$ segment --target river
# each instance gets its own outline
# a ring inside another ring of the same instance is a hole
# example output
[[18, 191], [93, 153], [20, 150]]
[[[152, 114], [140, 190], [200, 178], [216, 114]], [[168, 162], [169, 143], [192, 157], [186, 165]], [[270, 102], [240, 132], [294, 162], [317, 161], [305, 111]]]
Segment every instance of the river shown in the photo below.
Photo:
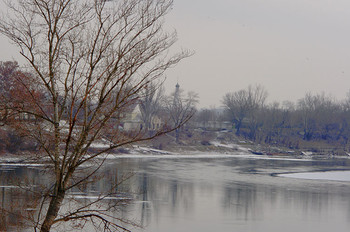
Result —
[[[102, 171], [107, 176], [112, 176], [116, 173], [135, 173], [126, 185], [133, 199], [121, 212], [124, 216], [138, 223], [143, 228], [131, 227], [132, 231], [159, 232], [202, 231], [201, 232], [224, 231], [291, 232], [299, 231], [318, 232], [334, 231], [341, 232], [350, 231], [350, 182], [331, 180], [290, 178], [286, 176], [279, 176], [280, 173], [309, 172], [329, 170], [350, 170], [350, 160], [346, 159], [315, 160], [287, 159], [242, 155], [218, 155], [168, 156], [129, 156], [108, 160]], [[5, 181], [7, 175], [30, 178], [35, 186], [40, 183], [40, 166], [10, 166], [2, 164], [0, 167], [1, 179], [0, 187], [2, 204], [6, 201], [15, 201], [11, 193], [13, 186]], [[109, 185], [107, 180], [85, 191], [90, 196]]]

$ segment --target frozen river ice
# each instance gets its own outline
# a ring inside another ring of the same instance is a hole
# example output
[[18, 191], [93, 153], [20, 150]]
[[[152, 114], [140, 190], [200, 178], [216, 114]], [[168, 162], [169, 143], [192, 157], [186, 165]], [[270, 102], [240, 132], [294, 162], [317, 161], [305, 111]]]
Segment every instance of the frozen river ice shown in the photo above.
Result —
[[282, 174], [278, 176], [286, 177], [303, 179], [318, 180], [322, 180], [341, 181], [350, 181], [350, 171], [327, 171], [323, 172], [314, 172], [300, 173]]

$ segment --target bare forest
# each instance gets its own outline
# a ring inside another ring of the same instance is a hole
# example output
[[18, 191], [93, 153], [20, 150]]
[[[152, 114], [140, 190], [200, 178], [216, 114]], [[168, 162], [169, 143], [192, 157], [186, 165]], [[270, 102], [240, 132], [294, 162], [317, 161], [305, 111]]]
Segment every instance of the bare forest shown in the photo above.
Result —
[[167, 146], [194, 145], [207, 146], [219, 139], [216, 135], [221, 132], [227, 136], [221, 139], [228, 143], [234, 139], [247, 140], [253, 143], [278, 146], [290, 149], [327, 147], [336, 147], [349, 151], [350, 127], [350, 91], [346, 99], [338, 101], [324, 93], [315, 94], [307, 93], [296, 102], [269, 102], [267, 90], [261, 85], [251, 85], [244, 89], [223, 94], [219, 108], [198, 109], [199, 97], [194, 91], [185, 92], [179, 82], [170, 94], [166, 94], [163, 85], [167, 71], [184, 59], [193, 55], [193, 51], [181, 50], [175, 54], [171, 49], [177, 40], [177, 32], [165, 30], [164, 22], [173, 5], [173, 0], [122, 0], [118, 1], [96, 0], [20, 0], [12, 1], [8, 0], [0, 18], [0, 33], [13, 43], [24, 60], [24, 64], [13, 61], [0, 61], [0, 154], [20, 156], [37, 164], [46, 164], [42, 174], [46, 183], [35, 189], [36, 184], [20, 180], [16, 183], [22, 191], [30, 192], [30, 199], [20, 203], [31, 209], [22, 215], [13, 205], [0, 207], [1, 214], [20, 217], [24, 227], [44, 232], [51, 231], [66, 223], [75, 229], [82, 229], [88, 224], [98, 231], [130, 231], [129, 227], [137, 224], [114, 214], [128, 201], [123, 199], [112, 204], [103, 204], [104, 200], [120, 196], [118, 187], [133, 174], [120, 176], [115, 173], [110, 186], [104, 187], [105, 191], [92, 201], [77, 201], [71, 194], [72, 189], [82, 191], [97, 182], [104, 176], [98, 171], [106, 162], [106, 154], [119, 154], [125, 147], [148, 142], [155, 148], [162, 150]]

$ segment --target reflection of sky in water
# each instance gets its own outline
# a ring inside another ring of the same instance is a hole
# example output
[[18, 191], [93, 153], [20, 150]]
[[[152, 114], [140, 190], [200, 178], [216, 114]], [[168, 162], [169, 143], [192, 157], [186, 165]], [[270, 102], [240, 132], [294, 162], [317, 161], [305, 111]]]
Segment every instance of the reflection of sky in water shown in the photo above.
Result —
[[343, 181], [350, 181], [350, 171], [330, 171], [326, 172], [316, 172], [302, 173], [282, 174], [278, 176], [285, 177], [295, 178], [302, 179], [323, 180]]

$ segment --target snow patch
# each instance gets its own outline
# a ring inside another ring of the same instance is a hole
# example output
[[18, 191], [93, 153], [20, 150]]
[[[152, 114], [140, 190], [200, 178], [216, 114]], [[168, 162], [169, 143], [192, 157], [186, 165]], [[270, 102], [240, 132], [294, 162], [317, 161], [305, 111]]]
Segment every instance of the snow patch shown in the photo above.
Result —
[[106, 148], [104, 149], [110, 148], [110, 145], [102, 142], [95, 142], [96, 143], [92, 143], [90, 146], [90, 148], [96, 148], [101, 149]]
[[223, 144], [218, 141], [211, 141], [210, 143], [215, 146], [217, 147], [221, 147], [225, 148], [234, 149], [246, 152], [250, 151], [249, 150], [249, 149], [238, 145], [236, 144]]
[[111, 197], [107, 197], [96, 195], [97, 196], [91, 195], [73, 195], [75, 194], [67, 196], [70, 198], [77, 199], [85, 199], [102, 200], [130, 200], [133, 198], [125, 197], [117, 197], [119, 196], [114, 197], [110, 196]]
[[173, 153], [166, 151], [152, 148], [139, 146], [135, 145], [133, 146], [133, 150], [134, 152], [145, 153], [154, 153], [164, 155], [174, 154]]
[[302, 151], [301, 154], [305, 156], [310, 156], [314, 153], [312, 152], [308, 152]]
[[212, 153], [194, 152], [181, 154], [177, 153], [165, 154], [162, 155], [158, 154], [147, 153], [143, 154], [144, 153], [122, 154], [107, 154], [102, 158], [109, 159], [127, 159], [131, 158], [140, 159], [148, 158], [165, 159], [207, 159], [230, 158], [240, 158], [249, 159], [272, 160], [287, 160], [292, 161], [307, 162], [313, 159], [301, 159], [293, 158], [277, 157], [273, 157], [265, 155], [256, 155], [245, 152], [237, 151], [233, 153], [218, 153], [210, 152]]

